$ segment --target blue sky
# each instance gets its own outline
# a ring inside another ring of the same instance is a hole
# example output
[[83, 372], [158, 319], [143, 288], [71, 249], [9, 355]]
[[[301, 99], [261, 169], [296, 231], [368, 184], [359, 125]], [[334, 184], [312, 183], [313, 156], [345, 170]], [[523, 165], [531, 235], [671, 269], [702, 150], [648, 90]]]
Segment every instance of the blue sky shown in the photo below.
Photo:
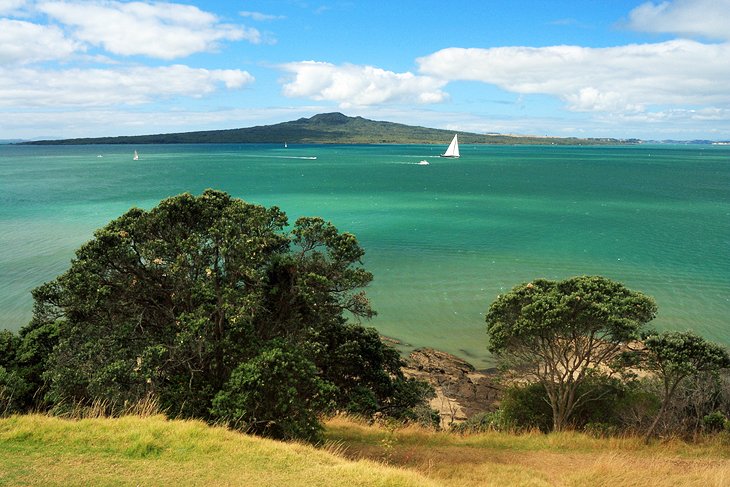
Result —
[[152, 2], [53, 0], [0, 0], [0, 139], [128, 135], [233, 128], [281, 122], [337, 110], [349, 115], [454, 130], [557, 136], [730, 140], [730, 0], [598, 1], [383, 0], [371, 1], [307, 0]]

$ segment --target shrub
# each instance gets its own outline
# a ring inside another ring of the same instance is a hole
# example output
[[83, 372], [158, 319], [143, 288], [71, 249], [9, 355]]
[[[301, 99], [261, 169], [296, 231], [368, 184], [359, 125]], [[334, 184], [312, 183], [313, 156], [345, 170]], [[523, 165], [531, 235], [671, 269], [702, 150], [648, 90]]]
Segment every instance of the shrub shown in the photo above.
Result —
[[252, 360], [238, 366], [233, 372], [229, 380], [213, 400], [212, 414], [233, 427], [276, 439], [303, 439], [314, 443], [321, 439], [322, 427], [318, 421], [318, 414], [327, 409], [335, 389], [333, 385], [318, 378], [315, 366], [297, 349], [282, 341], [277, 341]]
[[[572, 428], [585, 430], [591, 433], [603, 436], [616, 433], [623, 428], [635, 426], [633, 416], [642, 410], [642, 419], [646, 419], [647, 415], [658, 407], [658, 399], [645, 393], [637, 382], [624, 383], [616, 379], [595, 375], [585, 381], [577, 391], [589, 399], [575, 411], [571, 423]], [[552, 412], [545, 388], [540, 384], [536, 383], [511, 387], [506, 390], [500, 408], [503, 415], [503, 424], [519, 430], [537, 429], [544, 432], [552, 431]]]
[[724, 414], [718, 410], [714, 412], [704, 416], [702, 421], [703, 427], [706, 431], [711, 432], [715, 432], [722, 431], [728, 421]]
[[553, 422], [552, 417], [552, 410], [544, 387], [540, 384], [529, 384], [520, 386], [514, 386], [507, 389], [502, 399], [500, 407], [504, 422], [517, 429], [524, 430], [538, 429], [543, 432], [547, 432], [551, 430]]
[[0, 364], [0, 417], [10, 414], [21, 412], [23, 407], [24, 399], [30, 388], [29, 384], [21, 378], [19, 374], [13, 371], [8, 370]]
[[470, 434], [481, 433], [491, 431], [510, 431], [513, 425], [507, 420], [503, 408], [496, 411], [480, 413], [468, 418], [466, 421], [451, 425], [451, 431], [460, 434]]

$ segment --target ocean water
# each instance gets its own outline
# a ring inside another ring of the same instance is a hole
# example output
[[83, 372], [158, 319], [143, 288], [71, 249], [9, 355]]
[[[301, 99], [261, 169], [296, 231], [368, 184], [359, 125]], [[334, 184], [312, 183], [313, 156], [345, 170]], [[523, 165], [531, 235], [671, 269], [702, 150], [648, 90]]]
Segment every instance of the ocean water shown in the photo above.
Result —
[[[660, 310], [653, 326], [659, 329], [694, 329], [708, 338], [730, 345], [730, 146], [621, 146], [617, 147], [499, 146], [462, 146], [459, 160], [438, 159], [443, 146], [378, 146], [154, 145], [140, 146], [0, 146], [0, 328], [18, 329], [29, 321], [32, 311], [31, 289], [65, 271], [76, 248], [92, 237], [92, 232], [131, 207], [151, 208], [163, 198], [187, 191], [198, 194], [206, 188], [220, 189], [253, 203], [280, 206], [293, 221], [301, 215], [322, 216], [342, 230], [354, 233], [366, 251], [365, 265], [376, 277], [367, 291], [379, 315], [368, 324], [404, 343], [404, 349], [429, 345], [459, 355], [479, 366], [489, 366], [483, 313], [498, 294], [518, 284], [539, 277], [558, 279], [587, 274], [601, 274], [655, 297]], [[131, 161], [135, 148], [140, 152], [140, 161]], [[426, 158], [428, 167], [416, 164]]]

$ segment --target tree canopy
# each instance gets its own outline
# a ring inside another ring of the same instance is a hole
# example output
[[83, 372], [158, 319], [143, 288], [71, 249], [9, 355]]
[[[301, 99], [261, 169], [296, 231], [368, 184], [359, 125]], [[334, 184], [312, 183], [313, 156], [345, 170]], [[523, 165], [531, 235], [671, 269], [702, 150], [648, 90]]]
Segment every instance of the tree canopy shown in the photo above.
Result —
[[[353, 407], [369, 414], [399, 404], [401, 413], [423, 398], [403, 402], [403, 391], [421, 386], [402, 377], [400, 355], [383, 345], [375, 332], [350, 321], [375, 315], [362, 289], [373, 279], [360, 263], [364, 252], [352, 234], [342, 233], [320, 218], [299, 218], [288, 231], [286, 215], [279, 209], [250, 204], [219, 191], [207, 190], [200, 197], [184, 194], [167, 199], [149, 211], [134, 208], [94, 233], [94, 238], [79, 249], [67, 272], [34, 291], [35, 307], [33, 321], [21, 333], [29, 350], [48, 348], [47, 337], [53, 337], [52, 351], [41, 367], [46, 402], [56, 406], [100, 399], [113, 408], [154, 396], [172, 414], [221, 420], [273, 436], [293, 435], [313, 440], [316, 415], [332, 407]], [[257, 428], [263, 404], [295, 401], [299, 401], [300, 426]], [[351, 406], [350, 391], [359, 390], [364, 401]], [[297, 380], [286, 379], [301, 372]]]
[[626, 342], [638, 338], [640, 328], [654, 317], [657, 307], [652, 299], [638, 292], [629, 290], [621, 284], [600, 276], [581, 276], [559, 281], [540, 279], [518, 285], [506, 294], [498, 296], [487, 312], [486, 319], [490, 351], [520, 374], [543, 385], [547, 393], [553, 414], [553, 429], [560, 430], [567, 426], [571, 416], [577, 407], [592, 399], [590, 390], [580, 393], [580, 387], [590, 375], [602, 374], [617, 356]]
[[655, 374], [662, 381], [662, 403], [659, 412], [645, 435], [647, 439], [651, 437], [659, 422], [663, 418], [678, 387], [688, 377], [704, 372], [714, 372], [730, 367], [730, 356], [726, 349], [717, 344], [710, 342], [691, 331], [667, 331], [667, 332], [647, 334], [642, 341], [644, 347], [640, 351], [641, 367]]

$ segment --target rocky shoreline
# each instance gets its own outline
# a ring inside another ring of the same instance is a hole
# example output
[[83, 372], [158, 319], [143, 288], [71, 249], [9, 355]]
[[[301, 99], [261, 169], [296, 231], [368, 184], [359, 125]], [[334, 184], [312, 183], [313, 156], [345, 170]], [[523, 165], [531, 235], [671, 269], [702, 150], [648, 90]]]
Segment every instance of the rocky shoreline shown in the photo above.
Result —
[[421, 348], [413, 351], [405, 360], [406, 364], [402, 369], [406, 377], [422, 380], [430, 383], [434, 388], [437, 396], [430, 401], [431, 407], [439, 412], [441, 419], [441, 427], [447, 427], [455, 423], [461, 422], [476, 414], [494, 411], [497, 407], [503, 390], [497, 381], [496, 373], [489, 371], [477, 371], [474, 366], [456, 356], [430, 348]]

